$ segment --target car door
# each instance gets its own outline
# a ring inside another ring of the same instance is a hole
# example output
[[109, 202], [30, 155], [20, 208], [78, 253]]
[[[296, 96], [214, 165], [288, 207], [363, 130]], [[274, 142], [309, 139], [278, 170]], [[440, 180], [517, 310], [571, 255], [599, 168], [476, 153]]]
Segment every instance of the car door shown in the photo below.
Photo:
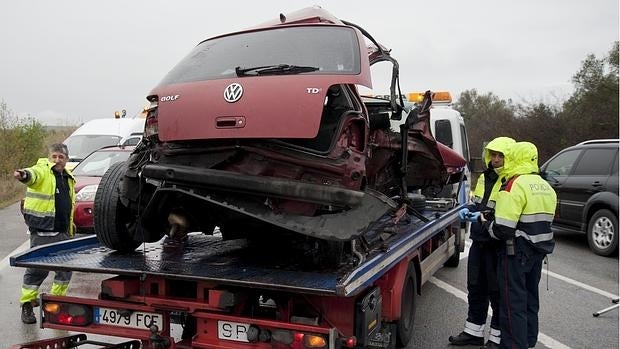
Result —
[[607, 190], [607, 183], [616, 154], [617, 149], [608, 147], [606, 148], [585, 148], [582, 153], [572, 171], [562, 186], [563, 198], [564, 202], [562, 214], [566, 220], [566, 224], [581, 228], [583, 223], [584, 207], [592, 195]]
[[562, 225], [570, 225], [571, 220], [568, 213], [572, 211], [572, 207], [573, 203], [569, 199], [565, 190], [565, 184], [571, 172], [581, 153], [581, 149], [570, 149], [559, 153], [549, 160], [541, 169], [545, 174], [546, 179], [556, 192], [557, 197], [557, 201], [556, 213], [554, 219], [554, 223]]
[[617, 195], [619, 194], [619, 176], [618, 178], [619, 173], [618, 166], [619, 166], [618, 161], [618, 153], [616, 153], [616, 155], [613, 161], [612, 166], [611, 174], [607, 181], [607, 191], [614, 193]]

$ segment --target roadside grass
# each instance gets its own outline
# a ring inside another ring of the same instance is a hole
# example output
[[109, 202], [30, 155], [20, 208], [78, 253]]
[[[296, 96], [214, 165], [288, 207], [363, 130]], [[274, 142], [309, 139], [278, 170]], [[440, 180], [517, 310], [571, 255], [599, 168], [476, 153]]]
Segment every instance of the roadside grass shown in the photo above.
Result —
[[[61, 127], [63, 128], [45, 129], [42, 139], [31, 139], [26, 142], [31, 146], [42, 149], [41, 151], [37, 151], [33, 159], [28, 160], [30, 163], [25, 163], [16, 164], [12, 162], [6, 162], [0, 161], [0, 209], [7, 207], [23, 198], [26, 190], [25, 186], [13, 178], [14, 167], [27, 167], [33, 165], [36, 161], [36, 157], [43, 157], [47, 156], [45, 149], [51, 144], [63, 142], [77, 127]], [[24, 152], [18, 146], [17, 142], [12, 142], [8, 137], [0, 138], [0, 149], [5, 150], [8, 155], [13, 154], [13, 159], [17, 158]]]
[[25, 193], [25, 186], [14, 179], [11, 172], [11, 176], [3, 176], [0, 179], [0, 209], [7, 207], [23, 198]]

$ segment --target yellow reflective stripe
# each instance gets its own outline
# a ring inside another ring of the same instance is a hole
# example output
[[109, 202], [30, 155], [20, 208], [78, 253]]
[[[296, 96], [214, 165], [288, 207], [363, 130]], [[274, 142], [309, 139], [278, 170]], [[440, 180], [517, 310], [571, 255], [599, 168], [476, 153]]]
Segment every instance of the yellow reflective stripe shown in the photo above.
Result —
[[[494, 208], [495, 206], [495, 201], [491, 200], [488, 200], [487, 204], [485, 205], [489, 208]], [[475, 203], [480, 203], [482, 202], [482, 198], [477, 196], [476, 196], [471, 200]]]
[[21, 290], [20, 303], [24, 303], [33, 301], [34, 300], [38, 297], [38, 287], [35, 289], [24, 288], [26, 287], [24, 285]]
[[519, 221], [525, 223], [546, 222], [553, 222], [554, 215], [552, 214], [542, 213], [539, 213], [535, 214], [522, 214], [519, 219]]
[[516, 228], [516, 227], [518, 223], [517, 221], [513, 221], [500, 217], [496, 217], [495, 219], [495, 223], [497, 224], [506, 226], [510, 228]]
[[41, 212], [30, 209], [25, 209], [24, 207], [23, 212], [24, 214], [28, 214], [37, 217], [42, 217], [40, 218], [47, 217], [55, 217], [55, 212], [53, 211]]
[[541, 234], [533, 235], [529, 235], [525, 232], [520, 230], [516, 230], [515, 235], [517, 237], [521, 237], [533, 243], [537, 243], [554, 240], [553, 239], [553, 232]]
[[45, 194], [28, 191], [27, 190], [25, 197], [34, 199], [45, 200], [53, 200], [55, 199], [54, 195], [47, 195]]
[[55, 282], [52, 284], [51, 290], [51, 294], [54, 295], [59, 296], [63, 296], [67, 294], [68, 286], [69, 285], [68, 282], [62, 284]]

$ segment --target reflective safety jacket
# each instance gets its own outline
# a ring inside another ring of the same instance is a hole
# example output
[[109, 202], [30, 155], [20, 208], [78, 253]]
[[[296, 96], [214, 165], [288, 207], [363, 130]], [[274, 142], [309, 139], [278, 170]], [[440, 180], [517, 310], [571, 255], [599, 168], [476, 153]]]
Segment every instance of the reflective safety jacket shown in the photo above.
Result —
[[[34, 166], [24, 169], [28, 174], [27, 178], [23, 183], [27, 185], [26, 195], [23, 210], [24, 218], [27, 226], [46, 231], [54, 231], [54, 227], [56, 212], [55, 204], [56, 178], [53, 172], [54, 163], [45, 158], [40, 158]], [[70, 171], [65, 168], [65, 173], [68, 177], [69, 192], [71, 203], [71, 209], [69, 213], [69, 218], [68, 232], [71, 237], [74, 231], [73, 214], [75, 203], [75, 179]]]
[[496, 198], [495, 219], [489, 226], [489, 232], [493, 238], [504, 240], [516, 238], [523, 239], [533, 246], [538, 251], [544, 253], [552, 253], [554, 246], [553, 234], [551, 227], [556, 207], [557, 198], [554, 190], [545, 180], [538, 175], [538, 153], [534, 144], [527, 142], [517, 142], [505, 156], [504, 161], [504, 173], [509, 180], [503, 185]]
[[[499, 152], [505, 155], [512, 145], [516, 143], [514, 139], [507, 137], [497, 137], [488, 143], [485, 147], [483, 156], [484, 162], [488, 167], [479, 177], [473, 193], [473, 204], [469, 209], [473, 211], [485, 211], [490, 209], [494, 209], [496, 197], [501, 185], [501, 180], [504, 176], [503, 173], [504, 167], [496, 168], [492, 168], [490, 164], [491, 160], [491, 151]], [[471, 227], [470, 234], [471, 239], [475, 241], [488, 241], [492, 239], [489, 234], [480, 223], [474, 222]]]

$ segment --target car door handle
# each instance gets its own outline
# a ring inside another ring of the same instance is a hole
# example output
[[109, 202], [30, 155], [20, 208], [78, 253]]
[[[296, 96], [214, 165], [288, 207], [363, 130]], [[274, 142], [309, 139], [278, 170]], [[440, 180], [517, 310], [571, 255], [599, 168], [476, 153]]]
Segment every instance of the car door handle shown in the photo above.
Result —
[[599, 187], [603, 185], [601, 182], [597, 181], [596, 181], [591, 184], [591, 185], [595, 187]]

